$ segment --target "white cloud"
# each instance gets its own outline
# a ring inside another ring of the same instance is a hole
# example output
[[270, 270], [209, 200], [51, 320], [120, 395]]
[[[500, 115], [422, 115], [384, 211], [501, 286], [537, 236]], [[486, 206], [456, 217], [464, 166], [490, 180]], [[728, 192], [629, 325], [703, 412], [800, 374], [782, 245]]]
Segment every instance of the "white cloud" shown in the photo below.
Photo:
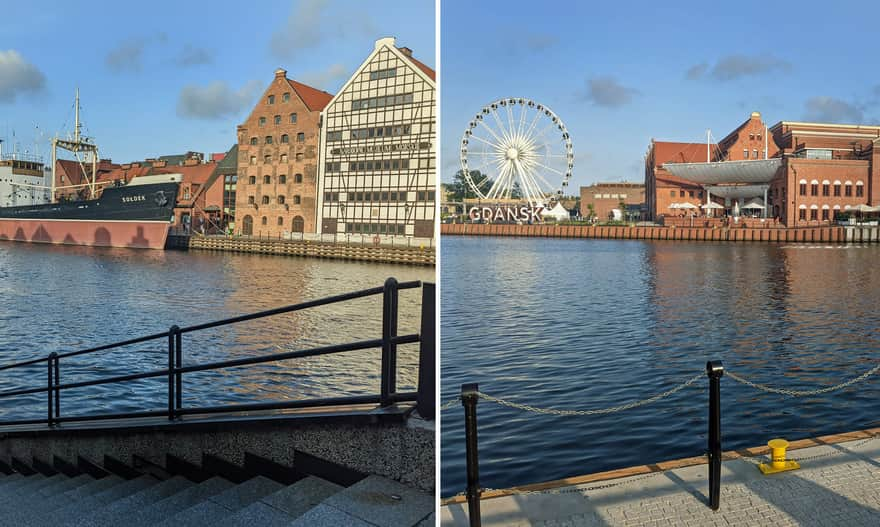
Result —
[[260, 81], [250, 81], [238, 90], [234, 90], [224, 81], [215, 81], [205, 86], [201, 86], [192, 84], [184, 86], [180, 93], [177, 106], [177, 115], [184, 118], [199, 119], [217, 119], [236, 116], [253, 104], [260, 88]]
[[301, 81], [308, 85], [327, 91], [333, 91], [340, 87], [341, 82], [349, 78], [353, 71], [341, 64], [334, 64], [325, 70], [303, 75]]
[[42, 91], [45, 87], [46, 79], [43, 73], [35, 66], [29, 63], [15, 50], [0, 51], [0, 102], [14, 102], [19, 95]]

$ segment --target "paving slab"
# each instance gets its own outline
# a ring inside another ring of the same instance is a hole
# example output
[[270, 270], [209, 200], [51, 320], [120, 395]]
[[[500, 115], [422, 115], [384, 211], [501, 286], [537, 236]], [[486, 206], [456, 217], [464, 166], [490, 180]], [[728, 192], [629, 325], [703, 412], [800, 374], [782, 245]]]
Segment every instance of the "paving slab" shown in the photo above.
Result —
[[307, 477], [278, 491], [263, 497], [257, 502], [242, 509], [216, 527], [249, 527], [254, 524], [266, 527], [285, 526], [332, 495], [344, 489], [344, 487], [316, 477]]
[[[768, 476], [761, 475], [756, 463], [764, 458], [737, 458], [722, 462], [720, 509], [714, 512], [708, 506], [707, 465], [694, 465], [614, 480], [551, 488], [534, 493], [517, 493], [481, 501], [482, 525], [562, 527], [567, 526], [630, 526], [649, 525], [740, 526], [823, 525], [880, 526], [880, 437], [805, 448], [790, 452], [788, 457], [801, 460], [802, 469]], [[442, 505], [440, 519], [443, 527], [468, 526], [466, 503]]]
[[375, 476], [368, 477], [326, 499], [322, 504], [336, 508], [352, 516], [381, 527], [412, 527], [434, 511], [435, 501], [433, 496], [384, 477]]
[[173, 527], [213, 525], [230, 517], [236, 512], [259, 500], [269, 494], [276, 492], [285, 486], [267, 478], [258, 476], [207, 498], [205, 501], [184, 510], [156, 525], [167, 527]]

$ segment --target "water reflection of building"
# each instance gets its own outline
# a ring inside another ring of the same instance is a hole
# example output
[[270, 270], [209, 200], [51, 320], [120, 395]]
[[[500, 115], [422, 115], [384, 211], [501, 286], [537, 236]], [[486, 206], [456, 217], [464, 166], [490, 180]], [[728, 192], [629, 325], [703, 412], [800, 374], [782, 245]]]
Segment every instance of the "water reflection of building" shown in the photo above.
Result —
[[674, 212], [675, 204], [687, 203], [700, 214], [711, 215], [714, 206], [736, 216], [748, 208], [763, 218], [777, 218], [787, 226], [827, 225], [839, 215], [860, 205], [880, 205], [880, 149], [874, 147], [880, 142], [880, 126], [846, 125], [781, 121], [768, 129], [756, 111], [747, 120], [718, 143], [677, 143], [652, 140], [645, 157], [645, 168], [648, 214], [650, 219], [657, 220]]
[[318, 199], [318, 220], [320, 232], [330, 234], [344, 233], [433, 237], [435, 220], [435, 164], [436, 96], [434, 70], [414, 58], [410, 49], [396, 46], [393, 37], [377, 40], [373, 51], [329, 103], [323, 113], [321, 136], [321, 160]]

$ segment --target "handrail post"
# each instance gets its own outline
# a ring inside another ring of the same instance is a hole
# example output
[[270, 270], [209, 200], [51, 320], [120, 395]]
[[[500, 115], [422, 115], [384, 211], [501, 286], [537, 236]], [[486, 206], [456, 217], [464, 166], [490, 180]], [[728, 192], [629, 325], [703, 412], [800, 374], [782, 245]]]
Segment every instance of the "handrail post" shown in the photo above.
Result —
[[469, 526], [474, 527], [481, 527], [480, 503], [479, 465], [476, 408], [479, 388], [477, 383], [471, 383], [461, 385], [461, 399], [465, 412], [466, 454], [467, 484], [466, 493], [468, 506]]
[[721, 442], [720, 411], [720, 380], [723, 375], [723, 366], [721, 361], [708, 361], [706, 368], [709, 379], [709, 407], [708, 430], [709, 505], [712, 510], [718, 510], [720, 505]]
[[421, 417], [428, 420], [434, 420], [436, 411], [436, 381], [435, 377], [436, 359], [436, 322], [435, 283], [424, 283], [422, 287], [422, 299], [419, 360], [417, 406], [418, 413]]
[[169, 420], [174, 420], [176, 416], [175, 405], [176, 398], [175, 397], [175, 352], [176, 336], [179, 330], [178, 326], [174, 325], [169, 329], [168, 336], [168, 417]]
[[53, 379], [54, 373], [54, 364], [53, 364], [56, 353], [53, 353], [48, 356], [47, 361], [47, 426], [51, 428], [54, 424], [54, 411], [53, 407], [54, 401], [54, 383]]
[[[182, 368], [182, 334], [179, 329], [175, 333], [175, 364], [177, 369]], [[175, 384], [176, 410], [182, 408], [182, 373], [178, 371], [175, 375]]]
[[54, 374], [53, 378], [54, 384], [54, 393], [55, 403], [54, 405], [55, 419], [56, 425], [60, 416], [60, 390], [57, 388], [60, 384], [60, 360], [57, 354], [53, 352], [52, 357], [54, 357]]
[[383, 299], [382, 334], [381, 383], [380, 405], [384, 407], [392, 404], [390, 396], [396, 392], [397, 356], [397, 344], [392, 341], [397, 337], [398, 317], [398, 281], [393, 277], [387, 279], [384, 284]]

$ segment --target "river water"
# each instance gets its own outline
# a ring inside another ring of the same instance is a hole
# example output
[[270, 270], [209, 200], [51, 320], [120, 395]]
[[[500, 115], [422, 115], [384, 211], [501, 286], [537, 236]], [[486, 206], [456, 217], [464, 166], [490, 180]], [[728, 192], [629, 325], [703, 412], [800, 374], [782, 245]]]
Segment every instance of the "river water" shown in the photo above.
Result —
[[[433, 268], [231, 253], [132, 250], [45, 246], [5, 242], [0, 245], [0, 365], [166, 331], [173, 323], [181, 327], [381, 285], [386, 279], [435, 281]], [[220, 404], [378, 393], [380, 350], [376, 349], [184, 375], [184, 406]], [[184, 365], [280, 352], [381, 337], [381, 295], [183, 335]], [[166, 379], [160, 378], [62, 391], [62, 416], [107, 412], [163, 409], [167, 403]], [[167, 368], [167, 340], [162, 340], [61, 360], [61, 379], [64, 383]], [[45, 417], [45, 393], [0, 399], [0, 419]], [[0, 372], [0, 391], [46, 385], [45, 363], [31, 367]], [[418, 333], [421, 301], [420, 289], [400, 291], [400, 334]], [[416, 389], [418, 344], [399, 347], [398, 389], [404, 391]]]
[[[442, 239], [441, 296], [442, 402], [456, 397], [462, 383], [478, 381], [481, 392], [533, 406], [566, 409], [600, 409], [639, 400], [661, 393], [704, 371], [706, 360], [722, 360], [726, 370], [768, 385], [805, 390], [836, 384], [872, 369], [880, 356], [880, 247], [550, 239], [451, 237]], [[481, 486], [499, 488], [705, 454], [708, 382], [702, 377], [697, 383], [655, 403], [607, 415], [581, 416], [536, 415], [482, 400], [478, 404]], [[842, 391], [797, 399], [763, 392], [722, 378], [722, 447], [727, 450], [760, 445], [775, 437], [795, 439], [878, 426], [876, 410], [880, 394], [880, 374]], [[458, 405], [442, 413], [442, 495], [447, 496], [465, 489], [463, 409]]]

